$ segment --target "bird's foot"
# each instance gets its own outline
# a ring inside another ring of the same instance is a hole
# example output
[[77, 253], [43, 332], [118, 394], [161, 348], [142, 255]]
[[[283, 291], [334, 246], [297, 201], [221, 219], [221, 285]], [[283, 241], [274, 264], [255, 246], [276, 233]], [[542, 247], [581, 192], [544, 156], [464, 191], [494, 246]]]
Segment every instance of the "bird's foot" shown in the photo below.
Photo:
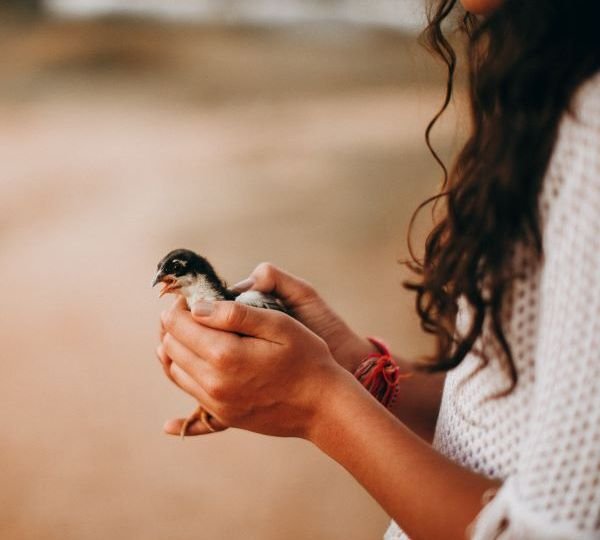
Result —
[[182, 425], [180, 432], [180, 436], [182, 440], [185, 438], [188, 428], [190, 425], [199, 420], [207, 428], [209, 432], [215, 432], [216, 430], [211, 423], [212, 416], [200, 405], [191, 415], [187, 417]]

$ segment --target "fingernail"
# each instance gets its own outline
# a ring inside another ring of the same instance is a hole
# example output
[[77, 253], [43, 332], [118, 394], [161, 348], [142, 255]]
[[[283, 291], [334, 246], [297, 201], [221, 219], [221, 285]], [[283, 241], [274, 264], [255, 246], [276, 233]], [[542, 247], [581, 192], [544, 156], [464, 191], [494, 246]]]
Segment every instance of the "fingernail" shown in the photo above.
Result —
[[207, 316], [212, 314], [214, 310], [214, 303], [207, 301], [199, 301], [194, 304], [192, 308], [192, 314], [195, 316]]
[[250, 278], [245, 279], [234, 285], [230, 288], [238, 292], [244, 292], [252, 288], [252, 287], [255, 283], [255, 279], [252, 277], [248, 277]]

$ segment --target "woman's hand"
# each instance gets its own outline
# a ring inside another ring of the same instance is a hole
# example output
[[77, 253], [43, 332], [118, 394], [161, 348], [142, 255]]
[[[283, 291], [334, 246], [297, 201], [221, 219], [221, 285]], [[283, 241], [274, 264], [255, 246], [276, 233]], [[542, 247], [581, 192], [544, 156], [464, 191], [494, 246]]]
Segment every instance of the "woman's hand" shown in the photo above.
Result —
[[[250, 307], [237, 302], [202, 303], [195, 306], [192, 313], [186, 310], [184, 302], [179, 301], [161, 316], [164, 331], [158, 353], [169, 377], [183, 390], [194, 397], [214, 418], [213, 422], [219, 427], [231, 426], [271, 435], [309, 437], [309, 432], [334, 382], [345, 379], [348, 374], [335, 362], [325, 341], [295, 319], [281, 312]], [[178, 434], [182, 419], [168, 422], [165, 428], [168, 433]], [[199, 421], [190, 426], [190, 434], [201, 434], [207, 431]]]
[[[309, 440], [348, 470], [413, 538], [462, 538], [467, 527], [481, 509], [482, 494], [491, 488], [497, 488], [500, 483], [467, 470], [441, 455], [418, 437], [369, 395], [355, 378], [334, 361], [326, 342], [298, 321], [281, 312], [250, 307], [237, 302], [220, 302], [196, 305], [193, 314], [186, 310], [184, 302], [180, 300], [162, 316], [164, 332], [159, 354], [171, 378], [210, 412], [221, 427], [231, 426], [271, 435], [304, 437]], [[179, 435], [182, 419], [166, 424], [167, 433]], [[190, 435], [209, 432], [200, 421], [190, 426]]]
[[253, 272], [249, 278], [233, 287], [239, 292], [248, 290], [255, 290], [274, 295], [281, 299], [297, 319], [325, 341], [332, 355], [338, 363], [348, 370], [353, 372], [360, 362], [370, 353], [374, 351], [373, 345], [353, 332], [348, 326], [329, 306], [319, 295], [312, 286], [305, 281], [286, 272], [268, 263], [261, 263]]

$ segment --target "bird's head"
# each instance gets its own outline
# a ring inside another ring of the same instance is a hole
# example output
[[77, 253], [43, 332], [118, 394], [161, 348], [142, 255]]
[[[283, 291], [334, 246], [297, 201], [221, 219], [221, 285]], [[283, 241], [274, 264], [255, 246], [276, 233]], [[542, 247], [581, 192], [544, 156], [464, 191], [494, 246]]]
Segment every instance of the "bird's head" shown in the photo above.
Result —
[[174, 293], [183, 288], [188, 286], [200, 276], [214, 275], [214, 270], [207, 260], [192, 251], [185, 249], [176, 249], [167, 254], [157, 265], [157, 271], [153, 281], [152, 286], [162, 283], [163, 287], [160, 293], [161, 297], [168, 293]]

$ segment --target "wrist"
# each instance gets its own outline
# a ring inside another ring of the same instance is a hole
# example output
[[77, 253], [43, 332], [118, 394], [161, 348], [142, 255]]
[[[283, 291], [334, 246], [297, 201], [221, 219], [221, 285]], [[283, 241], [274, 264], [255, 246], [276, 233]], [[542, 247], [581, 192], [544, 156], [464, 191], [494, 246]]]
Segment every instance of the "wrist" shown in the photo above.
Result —
[[337, 434], [341, 433], [348, 412], [362, 399], [366, 398], [367, 402], [375, 402], [350, 372], [336, 366], [326, 381], [326, 388], [321, 389], [315, 402], [314, 413], [306, 432], [306, 438], [324, 451], [330, 442], [336, 440]]
[[366, 338], [362, 338], [350, 331], [348, 336], [344, 338], [332, 353], [337, 362], [346, 370], [351, 373], [354, 373], [356, 369], [365, 358], [370, 354], [378, 351], [376, 347]]

